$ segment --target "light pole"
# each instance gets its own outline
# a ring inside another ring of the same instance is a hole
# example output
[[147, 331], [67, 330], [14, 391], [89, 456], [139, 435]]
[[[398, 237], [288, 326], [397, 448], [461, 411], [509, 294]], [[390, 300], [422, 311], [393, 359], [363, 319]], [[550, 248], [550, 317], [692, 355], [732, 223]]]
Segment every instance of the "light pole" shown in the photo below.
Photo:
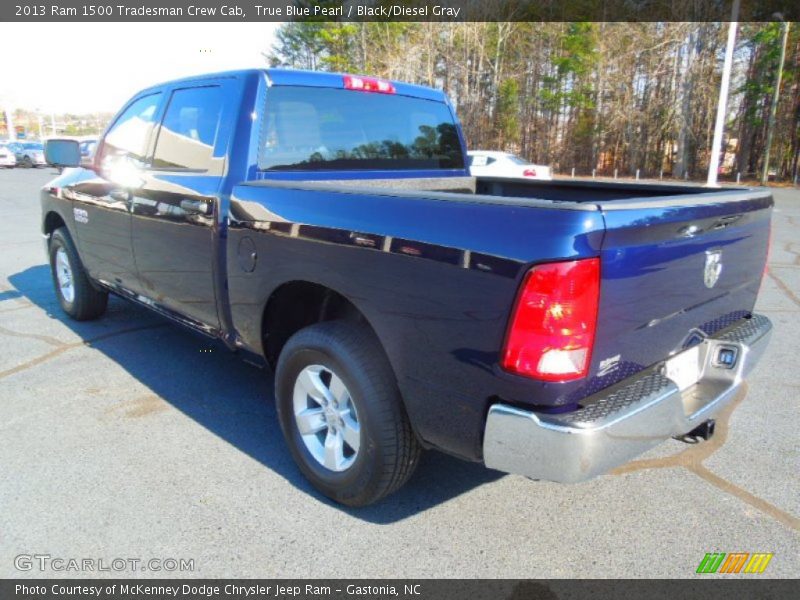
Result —
[[8, 103], [5, 110], [7, 131], [7, 135], [8, 141], [12, 141], [16, 140], [16, 132], [13, 117], [13, 107]]
[[717, 181], [724, 128], [734, 48], [735, 44], [739, 6], [739, 0], [735, 0], [732, 8], [731, 21], [729, 25], [728, 35], [721, 82], [714, 133], [708, 171], [707, 182], [707, 187], [719, 187]]
[[783, 67], [784, 67], [785, 57], [790, 23], [784, 20], [782, 15], [776, 15], [782, 23], [782, 36], [781, 49], [778, 68], [769, 119], [765, 152], [761, 181], [761, 185], [766, 185], [768, 179], [769, 171], [770, 153], [773, 137], [778, 106]]

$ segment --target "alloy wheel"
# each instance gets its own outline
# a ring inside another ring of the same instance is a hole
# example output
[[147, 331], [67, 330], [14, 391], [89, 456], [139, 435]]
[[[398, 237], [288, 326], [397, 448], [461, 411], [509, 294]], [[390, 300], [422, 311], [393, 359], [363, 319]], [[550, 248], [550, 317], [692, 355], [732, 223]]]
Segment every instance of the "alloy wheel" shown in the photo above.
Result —
[[347, 470], [356, 460], [361, 444], [361, 435], [358, 415], [350, 393], [341, 378], [330, 369], [321, 365], [310, 365], [301, 370], [296, 379], [293, 392], [293, 403], [295, 422], [305, 446], [314, 459], [322, 466], [332, 471], [339, 472]]

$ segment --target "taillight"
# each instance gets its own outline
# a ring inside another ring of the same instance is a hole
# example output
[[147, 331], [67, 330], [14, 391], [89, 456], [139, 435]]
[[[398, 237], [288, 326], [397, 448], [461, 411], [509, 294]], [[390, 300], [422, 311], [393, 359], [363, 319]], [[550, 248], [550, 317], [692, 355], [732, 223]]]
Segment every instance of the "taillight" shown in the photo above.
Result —
[[526, 169], [523, 171], [523, 175], [527, 177], [536, 177], [537, 173], [535, 169]]
[[586, 377], [589, 368], [594, 341], [598, 309], [600, 280], [600, 258], [577, 260], [545, 264], [534, 267], [526, 275], [515, 306], [502, 355], [502, 366], [508, 371], [546, 381], [567, 381]]
[[395, 94], [396, 90], [391, 82], [373, 78], [348, 75], [343, 75], [344, 89], [369, 92], [375, 92], [389, 94]]

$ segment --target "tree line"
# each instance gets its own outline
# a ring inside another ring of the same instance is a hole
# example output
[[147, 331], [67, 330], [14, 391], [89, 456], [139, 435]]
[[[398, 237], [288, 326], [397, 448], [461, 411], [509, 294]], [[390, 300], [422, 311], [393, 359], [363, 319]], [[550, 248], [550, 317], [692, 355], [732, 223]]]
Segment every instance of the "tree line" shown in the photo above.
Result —
[[[639, 169], [643, 177], [704, 178], [709, 163], [728, 23], [588, 23], [542, 22], [400, 23], [385, 22], [353, 23], [283, 23], [266, 58], [272, 66], [366, 74], [441, 88], [453, 100], [470, 148], [509, 150], [561, 172], [634, 174]], [[738, 30], [721, 161], [722, 175], [756, 178], [763, 167], [769, 118], [782, 41], [781, 23], [742, 23]], [[795, 179], [800, 158], [800, 26], [790, 26], [769, 166], [777, 180]]]

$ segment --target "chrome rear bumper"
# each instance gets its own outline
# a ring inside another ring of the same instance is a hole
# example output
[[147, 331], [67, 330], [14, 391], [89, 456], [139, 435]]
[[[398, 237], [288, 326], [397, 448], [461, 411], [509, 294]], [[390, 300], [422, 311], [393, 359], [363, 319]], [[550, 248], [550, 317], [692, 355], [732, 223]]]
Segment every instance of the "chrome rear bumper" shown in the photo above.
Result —
[[[488, 413], [483, 446], [484, 461], [487, 467], [536, 479], [568, 483], [588, 480], [624, 463], [668, 438], [688, 433], [702, 423], [718, 414], [733, 397], [742, 382], [759, 360], [768, 343], [772, 328], [769, 319], [759, 314], [737, 323], [702, 342], [699, 354], [700, 377], [697, 383], [681, 392], [676, 384], [663, 374], [663, 364], [653, 366], [586, 399], [580, 410], [558, 415], [537, 413], [502, 404], [493, 404]], [[731, 351], [736, 355], [733, 364], [720, 364], [722, 350]]]

